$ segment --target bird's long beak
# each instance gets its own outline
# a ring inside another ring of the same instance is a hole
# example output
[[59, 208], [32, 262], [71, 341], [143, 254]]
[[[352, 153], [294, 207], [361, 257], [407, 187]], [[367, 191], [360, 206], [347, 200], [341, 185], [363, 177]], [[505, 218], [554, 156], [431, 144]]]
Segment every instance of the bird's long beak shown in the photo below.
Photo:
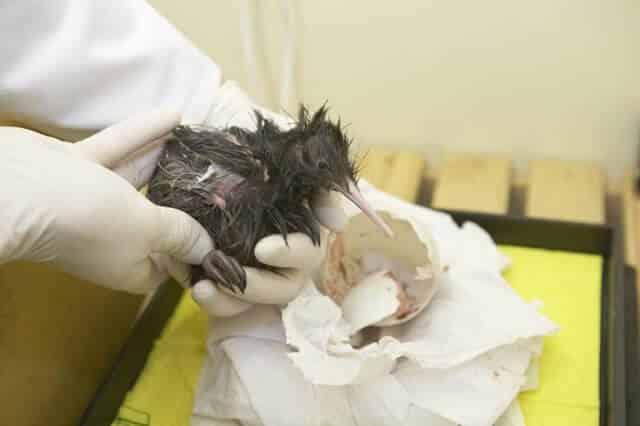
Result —
[[372, 220], [372, 222], [379, 226], [388, 237], [393, 237], [394, 233], [387, 223], [386, 224], [373, 208], [365, 199], [355, 184], [350, 182], [347, 189], [343, 188], [336, 188], [340, 192], [353, 203], [366, 215]]

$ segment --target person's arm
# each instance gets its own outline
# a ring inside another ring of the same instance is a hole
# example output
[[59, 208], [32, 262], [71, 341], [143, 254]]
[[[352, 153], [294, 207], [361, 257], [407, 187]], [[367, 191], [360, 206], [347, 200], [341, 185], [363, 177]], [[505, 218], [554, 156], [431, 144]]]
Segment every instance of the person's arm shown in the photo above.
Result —
[[138, 113], [154, 109], [163, 108], [181, 111], [183, 121], [200, 123], [205, 120], [222, 77], [219, 67], [143, 0], [111, 0], [107, 1], [61, 0], [52, 1], [22, 0], [0, 2], [0, 97], [0, 119], [15, 121], [36, 130], [66, 140], [77, 140]]
[[[108, 1], [64, 0], [52, 2], [26, 0], [0, 3], [0, 27], [6, 36], [0, 38], [0, 119], [7, 118], [62, 140], [78, 140], [138, 113], [154, 109], [166, 109], [180, 112], [182, 123], [191, 123], [251, 127], [255, 119], [253, 112], [257, 108], [245, 93], [231, 82], [222, 84], [219, 67], [199, 51], [167, 21], [142, 0], [112, 0]], [[247, 292], [238, 298], [220, 291], [209, 279], [197, 283], [193, 289], [194, 299], [211, 315], [233, 315], [247, 309], [254, 303], [285, 303], [294, 297], [310, 276], [312, 264], [322, 257], [322, 248], [313, 245], [308, 236], [290, 237], [288, 245], [279, 234], [261, 240], [256, 247], [256, 255], [263, 263], [284, 268], [281, 274], [247, 268]], [[83, 241], [76, 233], [89, 242], [96, 231], [93, 222], [72, 221], [63, 233], [36, 219], [16, 235], [14, 226], [8, 226], [4, 236], [0, 228], [0, 252], [4, 244], [5, 259], [16, 258], [16, 246], [23, 247], [21, 237], [42, 234], [69, 241]], [[102, 233], [106, 255], [102, 266], [108, 272], [95, 279], [108, 286], [122, 286], [126, 290], [154, 288], [158, 280], [141, 279], [135, 286], [114, 280], [115, 272], [133, 273], [136, 269], [126, 263], [136, 256], [128, 256], [118, 262], [108, 261], [123, 254], [116, 244]], [[111, 169], [135, 187], [142, 187], [150, 177], [161, 146], [157, 146], [138, 156], [110, 165]], [[32, 150], [19, 173], [12, 172], [5, 163], [6, 182], [37, 182], [38, 168], [51, 166], [43, 143]], [[134, 197], [130, 191], [131, 201], [120, 198], [121, 208], [112, 209], [111, 227], [118, 223], [119, 244], [140, 240], [138, 228], [146, 219], [136, 225], [128, 224], [124, 215], [133, 213], [126, 207], [132, 203], [144, 204], [142, 196]], [[106, 212], [87, 184], [78, 189], [74, 178], [58, 182], [56, 195], [66, 193], [68, 186], [77, 190], [75, 199], [87, 203], [84, 211]], [[328, 197], [321, 197], [313, 203], [317, 218], [328, 227], [341, 222], [341, 211], [333, 206]], [[93, 252], [86, 252], [84, 257], [72, 257], [72, 262], [56, 255], [65, 269], [95, 274]], [[25, 201], [23, 191], [0, 200], [0, 207], [15, 212]], [[154, 227], [150, 240], [165, 241], [168, 227]], [[290, 119], [262, 110], [263, 114], [284, 126], [290, 125]], [[159, 268], [182, 277], [179, 266], [171, 262]], [[148, 244], [139, 250], [138, 256], [151, 256], [157, 249]], [[33, 250], [18, 251], [18, 258], [33, 259]], [[103, 137], [102, 148], [108, 149], [109, 141], [118, 142], [119, 138]], [[11, 139], [14, 132], [0, 134], [0, 144], [3, 138]], [[194, 257], [181, 255], [178, 259], [188, 263]], [[15, 219], [21, 224], [22, 215], [18, 210]], [[58, 216], [70, 216], [65, 208]], [[177, 219], [173, 225], [181, 226]]]
[[167, 134], [179, 121], [179, 115], [168, 111], [158, 111], [135, 116], [74, 144], [67, 143], [29, 130], [13, 127], [0, 127], [0, 144], [5, 152], [0, 157], [0, 181], [4, 184], [0, 197], [0, 265], [17, 260], [48, 263], [74, 276], [107, 287], [135, 293], [148, 293], [171, 276], [184, 285], [188, 284], [189, 264], [199, 264], [213, 246], [210, 236], [196, 220], [181, 211], [155, 205], [141, 195], [131, 183], [109, 170], [128, 154], [153, 142], [161, 144]]

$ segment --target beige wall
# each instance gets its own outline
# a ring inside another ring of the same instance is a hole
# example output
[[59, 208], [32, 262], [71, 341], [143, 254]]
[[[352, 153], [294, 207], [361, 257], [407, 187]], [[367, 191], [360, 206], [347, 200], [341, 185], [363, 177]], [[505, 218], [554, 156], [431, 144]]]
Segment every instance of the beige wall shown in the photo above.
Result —
[[[415, 147], [426, 154], [431, 166], [437, 166], [444, 153], [459, 151], [511, 153], [520, 170], [525, 160], [549, 156], [600, 162], [614, 178], [634, 162], [640, 119], [640, 3], [635, 0], [540, 0], [531, 2], [504, 0], [441, 0], [367, 1], [295, 1], [299, 39], [298, 98], [315, 106], [324, 100], [351, 125], [350, 132], [360, 143]], [[239, 27], [245, 1], [186, 0], [151, 0], [152, 4], [221, 65], [226, 75], [248, 87]], [[268, 61], [258, 71], [266, 79], [277, 79], [281, 48], [281, 23], [276, 0], [258, 2], [265, 11], [260, 21], [267, 39], [259, 47]], [[274, 98], [252, 89], [253, 95], [273, 108]]]

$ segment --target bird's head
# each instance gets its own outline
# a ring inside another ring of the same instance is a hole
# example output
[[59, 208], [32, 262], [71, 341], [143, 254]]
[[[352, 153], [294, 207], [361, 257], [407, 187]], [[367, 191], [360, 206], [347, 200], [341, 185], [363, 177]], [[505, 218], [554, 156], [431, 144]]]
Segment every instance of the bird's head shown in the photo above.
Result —
[[303, 106], [300, 110], [297, 126], [289, 132], [290, 136], [287, 141], [286, 153], [282, 160], [289, 178], [287, 179], [293, 187], [307, 189], [302, 192], [314, 192], [318, 190], [336, 191], [342, 194], [352, 202], [389, 236], [393, 236], [392, 230], [380, 217], [362, 195], [357, 187], [358, 175], [357, 165], [350, 155], [350, 149], [352, 142], [345, 134], [339, 121], [333, 124], [327, 117], [327, 109], [323, 106], [311, 116]]

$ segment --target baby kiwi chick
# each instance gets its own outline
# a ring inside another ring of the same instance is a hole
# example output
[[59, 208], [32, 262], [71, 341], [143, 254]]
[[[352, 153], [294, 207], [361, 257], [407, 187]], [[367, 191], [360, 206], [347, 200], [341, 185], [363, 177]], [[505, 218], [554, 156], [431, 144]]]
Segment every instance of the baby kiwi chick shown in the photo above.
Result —
[[277, 272], [276, 268], [263, 264], [256, 259], [254, 249], [259, 240], [269, 235], [280, 234], [286, 239], [289, 233], [305, 233], [316, 245], [320, 245], [320, 231], [309, 204], [323, 190], [340, 192], [354, 203], [391, 237], [391, 230], [362, 197], [356, 186], [357, 178], [356, 168], [349, 155], [350, 142], [344, 134], [339, 123], [335, 124], [328, 120], [326, 108], [322, 107], [311, 117], [305, 107], [301, 107], [296, 127], [284, 131], [256, 112], [257, 130], [251, 131], [235, 127], [224, 129], [178, 126], [169, 139], [148, 187], [148, 198], [156, 204], [180, 209], [195, 218], [211, 235], [216, 248], [208, 254], [192, 279], [193, 284], [204, 275], [215, 283], [233, 291], [245, 292], [246, 278], [243, 266], [262, 268]]

